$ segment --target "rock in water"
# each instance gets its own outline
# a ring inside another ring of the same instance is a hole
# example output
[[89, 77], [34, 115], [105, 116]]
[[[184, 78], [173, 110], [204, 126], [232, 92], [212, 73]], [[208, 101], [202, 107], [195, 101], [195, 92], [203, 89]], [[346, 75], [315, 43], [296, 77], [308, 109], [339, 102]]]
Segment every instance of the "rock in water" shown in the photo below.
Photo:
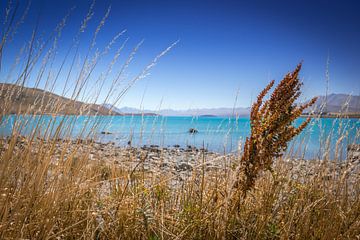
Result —
[[113, 134], [111, 132], [103, 131], [100, 133], [106, 135]]
[[194, 128], [190, 128], [189, 131], [189, 133], [193, 134], [198, 133], [198, 130]]

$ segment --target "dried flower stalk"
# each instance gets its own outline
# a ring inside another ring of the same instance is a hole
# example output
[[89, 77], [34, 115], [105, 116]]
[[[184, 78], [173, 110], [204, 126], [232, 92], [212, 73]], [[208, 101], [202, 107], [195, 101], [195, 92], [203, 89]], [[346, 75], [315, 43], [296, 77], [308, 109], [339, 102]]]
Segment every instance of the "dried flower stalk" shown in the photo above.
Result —
[[264, 90], [258, 95], [257, 100], [252, 106], [250, 118], [251, 122], [251, 136], [247, 138], [244, 147], [244, 151], [240, 161], [239, 174], [235, 186], [241, 189], [244, 197], [248, 191], [254, 187], [255, 181], [261, 171], [267, 170], [271, 170], [271, 166], [275, 158], [282, 156], [287, 147], [288, 142], [305, 128], [311, 119], [307, 118], [299, 127], [295, 127], [291, 124], [302, 114], [303, 110], [314, 104], [317, 98], [314, 98], [307, 103], [302, 105], [296, 105], [295, 102], [302, 92], [300, 91], [302, 84], [298, 77], [302, 65], [300, 63], [293, 72], [287, 74], [275, 89], [268, 100], [263, 103], [263, 99], [274, 85], [274, 80], [270, 82]]

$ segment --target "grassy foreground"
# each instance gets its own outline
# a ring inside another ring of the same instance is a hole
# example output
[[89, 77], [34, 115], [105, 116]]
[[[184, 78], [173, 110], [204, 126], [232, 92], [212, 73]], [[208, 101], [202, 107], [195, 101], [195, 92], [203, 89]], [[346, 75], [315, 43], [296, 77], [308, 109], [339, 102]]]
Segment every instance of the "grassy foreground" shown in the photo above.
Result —
[[[147, 152], [142, 150], [138, 156], [129, 151], [116, 156], [117, 150], [110, 147], [107, 151], [113, 153], [118, 162], [106, 160], [105, 155], [98, 155], [96, 159], [90, 159], [94, 144], [78, 141], [47, 141], [13, 136], [1, 141], [0, 176], [0, 239], [7, 239], [250, 239], [356, 239], [360, 233], [360, 199], [359, 164], [350, 162], [341, 165], [328, 161], [317, 161], [298, 167], [298, 161], [279, 159], [273, 164], [272, 171], [263, 172], [257, 180], [254, 187], [245, 198], [235, 198], [240, 193], [232, 186], [237, 177], [236, 162], [229, 162], [228, 166], [218, 171], [206, 171], [201, 160], [188, 177], [174, 186], [173, 181], [174, 175], [164, 172], [149, 172], [142, 167], [147, 160]], [[119, 163], [120, 161], [133, 163], [129, 167]], [[204, 163], [213, 160], [204, 154]]]

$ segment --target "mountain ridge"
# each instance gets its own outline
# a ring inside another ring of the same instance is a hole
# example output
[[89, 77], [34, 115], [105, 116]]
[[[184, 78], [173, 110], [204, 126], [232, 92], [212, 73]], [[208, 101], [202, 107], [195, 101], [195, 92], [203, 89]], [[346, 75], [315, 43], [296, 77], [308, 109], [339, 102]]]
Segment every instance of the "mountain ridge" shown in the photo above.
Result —
[[8, 114], [38, 114], [61, 115], [120, 115], [116, 112], [108, 109], [98, 104], [86, 103], [79, 101], [70, 99], [51, 92], [36, 88], [30, 88], [8, 83], [0, 83], [0, 100], [1, 104], [0, 107], [1, 112]]
[[[249, 107], [225, 108], [227, 107], [209, 108], [197, 108], [185, 110], [164, 109], [160, 110], [150, 110], [146, 109], [142, 110], [137, 108], [125, 107], [119, 108], [113, 107], [113, 110], [119, 113], [134, 114], [147, 114], [151, 113], [166, 116], [216, 116], [220, 117], [229, 116], [249, 116], [250, 114], [251, 108]], [[333, 93], [326, 96], [319, 95], [317, 100], [313, 106], [305, 110], [305, 113], [314, 112], [342, 113], [360, 113], [360, 96], [356, 95], [352, 96], [352, 95], [340, 93], [340, 94]], [[106, 104], [107, 107], [111, 106], [110, 104]], [[325, 98], [327, 101], [325, 105]]]
[[[174, 116], [199, 116], [216, 117], [239, 116], [249, 116], [251, 109], [250, 107], [243, 107], [229, 108], [225, 107], [209, 108], [198, 108], [183, 110], [166, 109], [156, 110], [141, 109], [128, 107], [119, 108], [108, 104], [100, 104], [86, 103], [79, 101], [70, 99], [41, 89], [24, 87], [17, 85], [5, 83], [0, 83], [0, 102], [6, 103], [6, 98], [10, 98], [10, 105], [1, 104], [0, 109], [5, 109], [8, 114], [26, 113], [33, 114], [49, 114], [88, 115], [151, 115]], [[326, 96], [319, 96], [313, 107], [305, 109], [304, 113], [308, 114], [312, 112], [319, 113], [353, 113], [360, 114], [360, 95], [352, 95], [342, 93], [338, 94], [333, 93]], [[54, 104], [59, 104], [58, 109], [54, 108]]]
[[344, 93], [337, 94], [333, 93], [326, 96], [322, 95], [318, 96], [318, 98], [314, 105], [310, 108], [306, 110], [309, 111], [315, 110], [317, 112], [321, 112], [330, 113], [328, 112], [337, 113], [360, 113], [360, 96], [358, 95], [342, 94]]

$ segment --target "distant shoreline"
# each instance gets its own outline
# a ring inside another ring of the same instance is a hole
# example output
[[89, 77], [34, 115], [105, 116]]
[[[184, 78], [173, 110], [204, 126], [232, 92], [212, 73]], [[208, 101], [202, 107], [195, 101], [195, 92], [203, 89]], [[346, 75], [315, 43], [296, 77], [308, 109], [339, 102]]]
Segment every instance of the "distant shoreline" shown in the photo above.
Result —
[[310, 115], [303, 114], [299, 117], [304, 118], [309, 118], [307, 117], [314, 118], [353, 118], [357, 119], [360, 118], [360, 114], [332, 114], [328, 115], [322, 114], [324, 115], [318, 114], [316, 114]]
[[[249, 118], [250, 116], [226, 116], [218, 115], [220, 116], [214, 115], [192, 115], [194, 116], [188, 115], [184, 116], [180, 115], [162, 115], [154, 113], [129, 113], [119, 114], [121, 113], [113, 114], [71, 114], [49, 113], [42, 113], [44, 114], [36, 113], [31, 113], [27, 114], [21, 113], [22, 114], [13, 113], [9, 113], [8, 116], [12, 115], [37, 116], [42, 116], [40, 115], [47, 116], [61, 117], [64, 116], [89, 116], [100, 117], [102, 116], [109, 117], [124, 116], [122, 117], [131, 116], [136, 116], [141, 117], [139, 116], [161, 117], [187, 117], [208, 118]], [[309, 118], [307, 117], [314, 118], [341, 118], [341, 119], [345, 118], [358, 119], [360, 118], [360, 114], [354, 114], [322, 115], [309, 115], [303, 114], [299, 116], [301, 117], [299, 118]]]

